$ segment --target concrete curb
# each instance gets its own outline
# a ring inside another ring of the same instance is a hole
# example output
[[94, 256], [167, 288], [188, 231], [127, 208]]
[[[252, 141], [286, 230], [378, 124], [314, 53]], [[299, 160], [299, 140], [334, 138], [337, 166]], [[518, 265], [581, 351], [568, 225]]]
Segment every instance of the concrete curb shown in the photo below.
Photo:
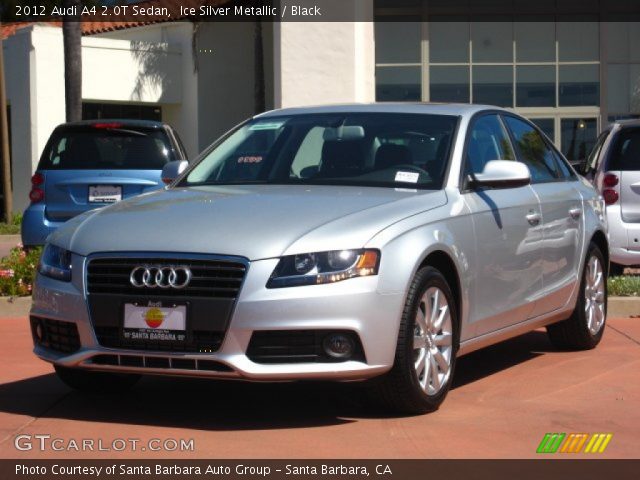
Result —
[[608, 317], [640, 317], [640, 297], [609, 297], [608, 302]]
[[[608, 306], [608, 317], [625, 317], [640, 316], [640, 297], [609, 297]], [[18, 317], [27, 316], [31, 305], [31, 297], [0, 297], [0, 317]]]
[[31, 296], [27, 297], [0, 297], [0, 317], [23, 317], [28, 315], [31, 304]]

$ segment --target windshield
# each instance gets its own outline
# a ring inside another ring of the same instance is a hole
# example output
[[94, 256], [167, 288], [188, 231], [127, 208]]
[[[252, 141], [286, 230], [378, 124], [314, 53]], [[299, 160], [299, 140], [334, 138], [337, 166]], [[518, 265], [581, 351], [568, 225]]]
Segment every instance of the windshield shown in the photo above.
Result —
[[161, 170], [168, 161], [174, 160], [174, 153], [167, 135], [163, 130], [140, 128], [134, 128], [124, 125], [118, 128], [88, 127], [62, 128], [55, 131], [44, 152], [39, 166], [40, 170], [114, 169], [123, 170]]
[[434, 189], [441, 188], [446, 170], [458, 116], [382, 113], [334, 113], [285, 116], [254, 119], [240, 126], [211, 150], [205, 154], [180, 185], [274, 184], [312, 184]]

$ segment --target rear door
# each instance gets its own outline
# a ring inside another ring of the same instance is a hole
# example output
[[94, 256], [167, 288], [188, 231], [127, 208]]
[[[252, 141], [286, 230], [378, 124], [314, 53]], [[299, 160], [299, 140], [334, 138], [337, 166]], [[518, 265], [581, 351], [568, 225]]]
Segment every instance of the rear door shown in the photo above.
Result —
[[519, 160], [526, 164], [530, 171], [532, 187], [540, 202], [541, 212], [540, 224], [543, 238], [542, 277], [542, 288], [536, 297], [538, 301], [530, 316], [535, 317], [555, 310], [563, 306], [570, 297], [579, 276], [580, 255], [583, 239], [582, 198], [577, 187], [577, 177], [564, 162], [558, 153], [548, 144], [540, 133], [534, 126], [515, 116], [505, 115], [504, 118], [513, 138]]
[[38, 170], [45, 176], [45, 211], [48, 219], [54, 221], [65, 221], [87, 210], [107, 205], [161, 186], [160, 174], [164, 164], [173, 159], [175, 152], [165, 131], [160, 128], [144, 128], [109, 123], [103, 124], [61, 127], [54, 132], [44, 152]]
[[619, 171], [620, 201], [622, 220], [627, 223], [640, 223], [640, 128], [627, 128], [622, 130], [617, 137], [611, 153], [608, 170], [613, 171]]

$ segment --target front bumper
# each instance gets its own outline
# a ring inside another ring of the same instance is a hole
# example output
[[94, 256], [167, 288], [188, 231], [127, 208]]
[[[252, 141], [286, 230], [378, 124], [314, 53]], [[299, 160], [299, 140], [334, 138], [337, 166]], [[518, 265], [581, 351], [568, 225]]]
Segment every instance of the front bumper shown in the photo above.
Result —
[[[214, 353], [190, 353], [108, 348], [101, 346], [96, 339], [85, 294], [84, 275], [75, 275], [71, 283], [65, 283], [38, 275], [35, 284], [31, 316], [39, 318], [76, 323], [81, 348], [69, 355], [36, 344], [34, 351], [37, 356], [56, 365], [94, 370], [166, 375], [178, 375], [244, 379], [260, 381], [279, 381], [307, 379], [358, 380], [374, 377], [390, 369], [393, 364], [399, 323], [404, 301], [402, 294], [383, 294], [378, 291], [378, 276], [356, 278], [332, 284], [273, 289], [265, 289], [266, 284], [277, 263], [277, 259], [251, 262], [221, 347]], [[361, 343], [364, 355], [363, 361], [291, 363], [255, 363], [246, 354], [253, 332], [279, 331], [283, 330], [347, 330], [356, 334]], [[86, 258], [73, 255], [73, 272], [84, 272]]]

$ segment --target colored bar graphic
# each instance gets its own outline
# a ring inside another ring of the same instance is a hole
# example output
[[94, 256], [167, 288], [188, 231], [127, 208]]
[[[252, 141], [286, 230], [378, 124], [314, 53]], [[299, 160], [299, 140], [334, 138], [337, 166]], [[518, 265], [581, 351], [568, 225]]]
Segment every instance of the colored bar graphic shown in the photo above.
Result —
[[547, 433], [543, 438], [537, 449], [537, 453], [555, 453], [558, 449], [566, 435], [565, 433]]
[[606, 449], [611, 440], [613, 435], [610, 433], [596, 433], [591, 435], [586, 433], [546, 433], [538, 446], [536, 453], [541, 453], [545, 454], [550, 453], [603, 453]]

